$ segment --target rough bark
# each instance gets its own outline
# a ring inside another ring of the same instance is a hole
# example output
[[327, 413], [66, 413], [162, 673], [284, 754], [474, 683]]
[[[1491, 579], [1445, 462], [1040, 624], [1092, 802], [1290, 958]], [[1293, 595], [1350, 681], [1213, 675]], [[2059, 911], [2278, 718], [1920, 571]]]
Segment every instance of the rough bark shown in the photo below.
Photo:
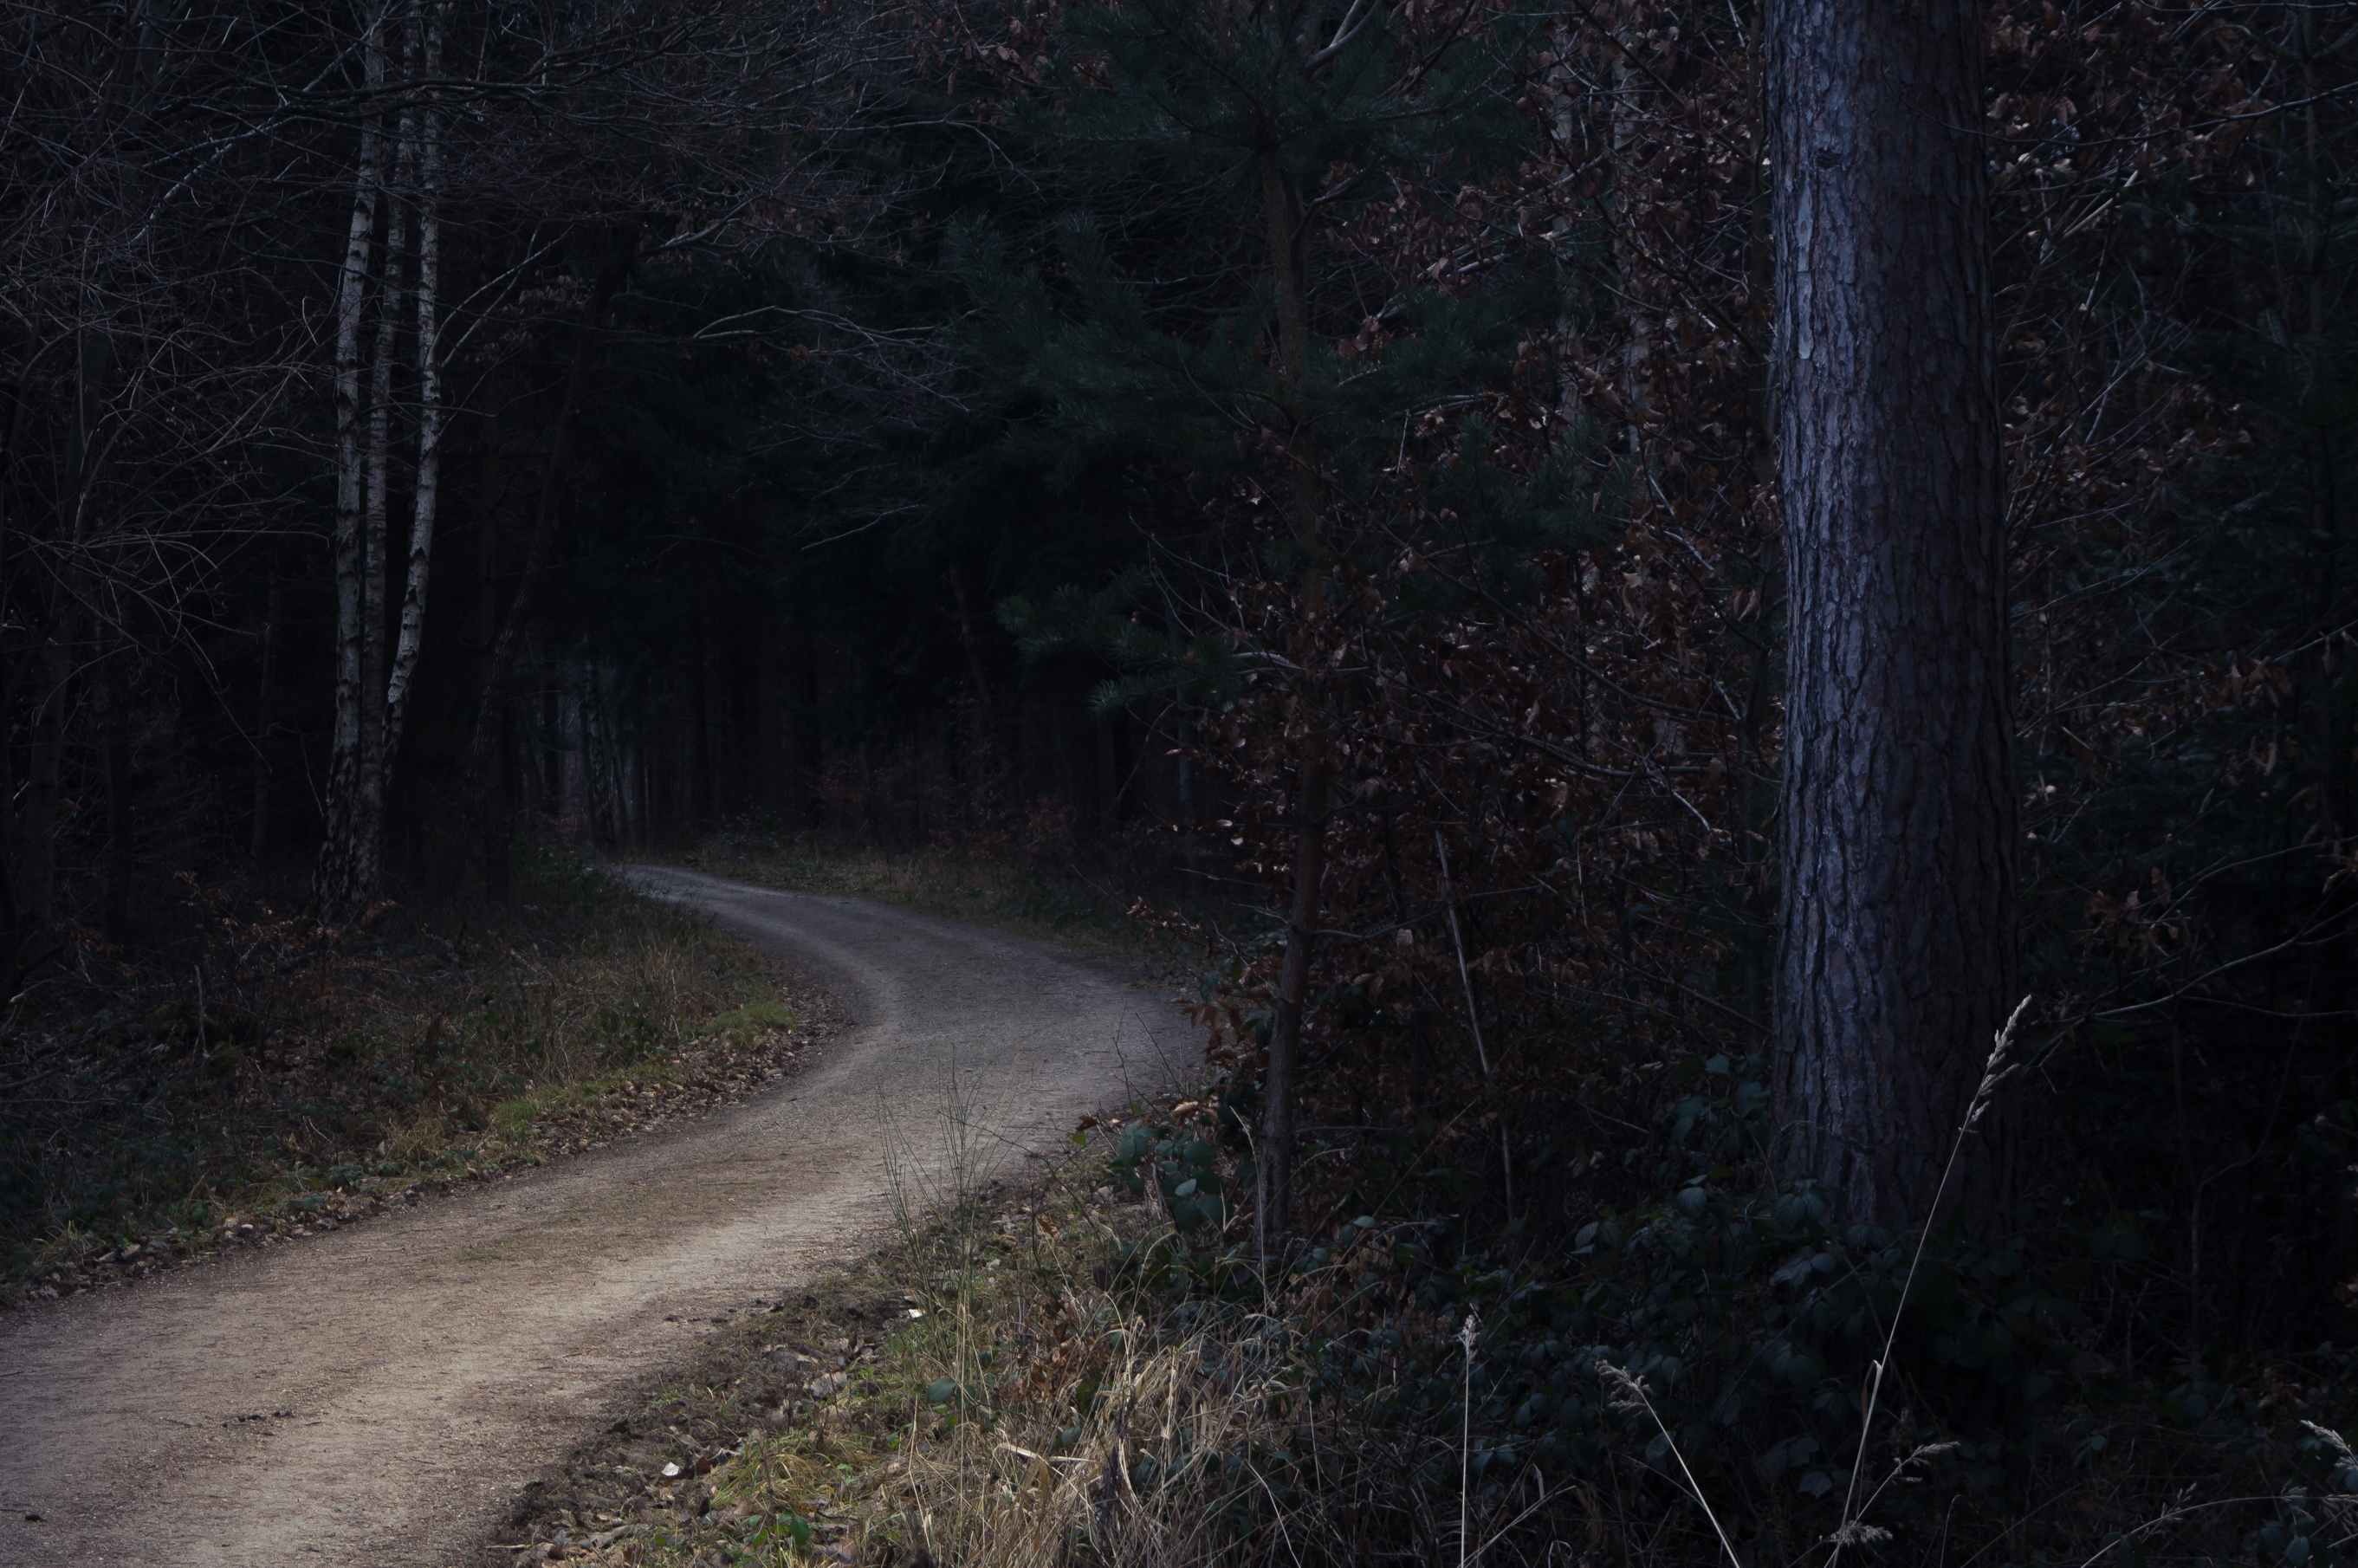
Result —
[[1790, 599], [1777, 1031], [1780, 1176], [1823, 1181], [1848, 1217], [1910, 1227], [1962, 1196], [1987, 1195], [1993, 1167], [1986, 1139], [1971, 1140], [1942, 1200], [1941, 1173], [2014, 990], [2014, 808], [2005, 592], [2005, 506], [1992, 337], [1981, 96], [1982, 10], [1968, 0], [1892, 7], [1869, 0], [1772, 0], [1767, 10], [1777, 316], [1776, 400]]
[[1120, 781], [1116, 723], [1112, 719], [1101, 719], [1094, 725], [1094, 751], [1098, 829], [1100, 838], [1110, 844], [1120, 831]]
[[[56, 856], [66, 718], [71, 697], [73, 662], [70, 649], [80, 622], [70, 605], [42, 640], [36, 655], [44, 686], [42, 698], [34, 710], [25, 798], [19, 822], [22, 886], [19, 897], [20, 920], [26, 929], [45, 926], [55, 914]], [[31, 929], [21, 930], [16, 966], [23, 967], [22, 943]]]
[[[12, 745], [0, 735], [0, 914], [4, 914], [8, 942], [7, 977], [13, 984], [18, 974], [16, 960], [25, 913], [22, 893], [23, 841]], [[17, 460], [28, 404], [25, 392], [39, 349], [40, 327], [36, 323], [8, 393], [10, 414], [4, 438], [0, 440], [0, 585], [7, 582], [11, 562], [7, 553]], [[18, 687], [37, 660], [8, 661], [0, 652], [0, 711], [14, 711]]]
[[[2319, 754], [2325, 763], [2318, 801], [2320, 836], [2337, 839], [2353, 830], [2352, 785], [2358, 748], [2351, 743], [2354, 718], [2358, 718], [2358, 689], [2346, 652], [2337, 659], [2333, 640], [2340, 630], [2342, 558], [2347, 551], [2338, 494], [2341, 466], [2330, 425], [2310, 433], [2308, 479], [2315, 635], [2320, 647]], [[2339, 192], [2328, 177], [2327, 134], [2320, 120], [2328, 94], [2320, 90], [2317, 64], [2333, 48], [2319, 38], [2315, 16], [2306, 9], [2299, 14], [2303, 147], [2307, 167], [2302, 262], [2307, 335], [2304, 395], [2313, 408], [2335, 408], [2331, 351], [2333, 320], [2326, 287], [2335, 236]]]
[[[1616, 276], [1624, 282], [1619, 388], [1628, 412], [1627, 447], [1633, 455], [1640, 449], [1642, 416], [1648, 408], [1653, 378], [1646, 371], [1652, 336], [1646, 309], [1625, 287], [1641, 271], [1644, 261], [1630, 216], [1616, 194], [1611, 232]], [[1613, 169], [1632, 169], [1640, 155], [1641, 128], [1647, 121], [1645, 99], [1655, 80], [1641, 58], [1648, 46], [1646, 21], [1658, 15], [1650, 7], [1625, 6], [1615, 18], [1610, 30], [1612, 97], [1610, 133]]]
[[[719, 664], [713, 622], [708, 616], [701, 621], [690, 659], [690, 691], [694, 713], [693, 747], [695, 831], [702, 832], [714, 825], [720, 814], [716, 749], [713, 678]], [[710, 581], [708, 574], [703, 584], [704, 598], [710, 603]]]

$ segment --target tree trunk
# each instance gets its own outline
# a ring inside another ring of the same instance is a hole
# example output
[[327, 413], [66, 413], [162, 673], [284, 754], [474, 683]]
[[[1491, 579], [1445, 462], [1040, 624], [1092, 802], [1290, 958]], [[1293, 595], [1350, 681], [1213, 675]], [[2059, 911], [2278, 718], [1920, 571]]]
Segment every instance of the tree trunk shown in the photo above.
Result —
[[824, 764], [820, 722], [818, 652], [807, 612], [795, 611], [792, 630], [795, 655], [791, 689], [794, 702], [791, 738], [793, 765], [790, 782], [793, 805], [799, 827], [817, 827], [818, 819], [817, 784]]
[[1996, 1170], [1987, 1139], [1973, 1141], [1943, 1196], [1941, 1174], [2014, 991], [2014, 786], [2006, 644], [2004, 478], [1993, 351], [1981, 86], [1982, 9], [1965, 0], [1893, 7], [1867, 0], [1775, 0], [1767, 9], [1776, 280], [1777, 413], [1790, 598], [1777, 1034], [1780, 1176], [1823, 1182], [1846, 1218], [1914, 1227], [1962, 1195], [1985, 1208]]
[[753, 772], [757, 809], [766, 816], [782, 812], [784, 803], [784, 771], [779, 707], [777, 638], [774, 622], [765, 620], [756, 630], [753, 676], [757, 759]]
[[[1293, 432], [1292, 498], [1296, 538], [1309, 557], [1303, 571], [1300, 642], [1294, 652], [1301, 671], [1292, 697], [1298, 706], [1296, 757], [1295, 845], [1286, 940], [1269, 1043], [1260, 1142], [1256, 1153], [1256, 1245], [1264, 1267], [1281, 1252], [1290, 1231], [1296, 1063], [1323, 892], [1329, 766], [1323, 698], [1312, 673], [1325, 608], [1315, 453], [1307, 449], [1308, 432], [1298, 426]], [[1281, 395], [1291, 404], [1306, 365], [1309, 342], [1303, 252], [1303, 206], [1299, 191], [1273, 149], [1260, 154], [1265, 223], [1279, 304]]]
[[391, 510], [390, 449], [393, 438], [393, 373], [398, 351], [400, 273], [406, 244], [405, 193], [412, 166], [410, 115], [405, 111], [398, 122], [395, 178], [385, 192], [386, 238], [376, 294], [376, 318], [367, 419], [362, 611], [361, 761], [352, 818], [356, 870], [352, 892], [357, 909], [374, 896], [379, 880], [384, 830], [388, 619], [387, 567]]
[[970, 735], [968, 745], [968, 808], [977, 825], [988, 816], [993, 795], [996, 726], [988, 680], [983, 670], [962, 581], [955, 568], [948, 575], [962, 649], [966, 661], [974, 702], [968, 714]]
[[[0, 723], [0, 918], [4, 918], [8, 946], [6, 974], [12, 989], [20, 973], [16, 964], [25, 922], [22, 821], [15, 775], [14, 740]], [[40, 329], [38, 325], [29, 332], [15, 382], [8, 389], [11, 411], [4, 440], [0, 438], [0, 587], [11, 582], [6, 547], [12, 521], [10, 508], [28, 401], [25, 392], [39, 349]], [[0, 714], [14, 713], [19, 685], [38, 657], [9, 663], [0, 650]]]
[[[385, 831], [385, 786], [393, 752], [387, 738], [388, 643], [390, 640], [387, 566], [391, 549], [391, 449], [394, 438], [394, 375], [399, 349], [403, 264], [407, 246], [407, 196], [414, 178], [416, 125], [406, 103], [396, 119], [393, 178], [383, 193], [387, 229], [376, 294], [376, 319], [367, 421], [363, 550], [361, 745], [357, 795], [352, 810], [353, 869], [351, 908], [363, 909], [379, 890]], [[403, 65], [406, 82], [416, 80], [415, 37], [405, 47]]]
[[714, 821], [718, 792], [715, 777], [715, 754], [711, 685], [713, 663], [709, 621], [699, 633], [691, 665], [691, 688], [695, 715], [693, 751], [695, 776], [694, 803], [695, 830], [700, 833], [709, 828]]
[[[95, 641], [103, 629], [90, 608], [92, 597], [83, 548], [94, 531], [92, 492], [104, 460], [98, 434], [102, 389], [112, 364], [114, 340], [103, 325], [85, 324], [74, 331], [73, 399], [64, 468], [69, 485], [64, 532], [73, 546], [51, 592], [49, 624], [38, 641], [38, 659], [48, 682], [43, 697], [34, 711], [27, 781], [20, 822], [23, 878], [19, 915], [29, 925], [44, 925], [57, 914], [56, 839], [66, 807], [61, 795], [66, 725], [70, 710], [77, 641], [87, 633]], [[22, 968], [23, 935], [20, 931], [16, 960]]]
[[129, 946], [131, 937], [132, 884], [135, 871], [135, 827], [132, 795], [129, 663], [134, 652], [127, 639], [123, 639], [107, 660], [107, 675], [101, 685], [105, 708], [103, 719], [109, 854], [103, 914], [106, 938], [118, 946]]
[[[43, 696], [34, 710], [24, 806], [19, 820], [21, 865], [20, 917], [26, 927], [45, 926], [55, 915], [57, 843], [65, 730], [73, 671], [70, 644], [80, 620], [70, 608], [41, 641], [37, 655], [44, 681]], [[22, 945], [29, 931], [19, 931], [16, 967], [22, 968]]]
[[1115, 718], [1098, 719], [1093, 726], [1098, 830], [1099, 838], [1109, 845], [1120, 831], [1120, 781]]
[[[333, 541], [337, 590], [338, 647], [335, 703], [327, 795], [326, 832], [313, 885], [324, 916], [347, 919], [365, 905], [367, 868], [359, 843], [359, 809], [364, 753], [362, 726], [366, 665], [365, 565], [361, 327], [370, 278], [376, 211], [383, 174], [383, 138], [373, 112], [363, 124], [354, 196], [337, 304], [334, 406], [338, 471]], [[384, 57], [380, 26], [372, 20], [362, 49], [364, 80], [373, 95], [384, 83]]]
[[[418, 443], [413, 513], [397, 641], [387, 680], [382, 749], [386, 768], [384, 785], [390, 788], [390, 769], [401, 748], [408, 700], [422, 643], [438, 504], [439, 447], [444, 423], [438, 359], [439, 213], [438, 209], [438, 113], [429, 92], [417, 145], [418, 254], [415, 299], [416, 347], [418, 380]], [[423, 79], [430, 81], [439, 77], [443, 6], [426, 5], [422, 41], [417, 38], [420, 23], [413, 13], [411, 53], [421, 57]]]
[[[1636, 231], [1637, 219], [1617, 187], [1612, 206], [1612, 243], [1616, 274], [1621, 287], [1623, 332], [1619, 387], [1626, 405], [1627, 449], [1633, 457], [1641, 449], [1643, 421], [1653, 380], [1645, 368], [1650, 354], [1651, 330], [1646, 308], [1634, 286], [1645, 261]], [[1625, 6], [1612, 23], [1610, 135], [1613, 169], [1634, 180], [1641, 126], [1647, 122], [1645, 98], [1654, 78], [1641, 57], [1648, 45], [1646, 21], [1658, 15], [1651, 7]]]
[[275, 555], [269, 568], [260, 654], [260, 669], [256, 705], [250, 856], [258, 865], [268, 850], [270, 816], [270, 767], [267, 749], [274, 723], [273, 707], [278, 632], [283, 611], [283, 587]]
[[[502, 485], [501, 457], [502, 362], [494, 359], [485, 371], [480, 438], [481, 442], [477, 544], [477, 683], [486, 703], [492, 701], [492, 668], [499, 633], [498, 600], [498, 509]], [[507, 781], [509, 746], [504, 736], [505, 714], [495, 721], [502, 727], [490, 750], [486, 775], [481, 782], [483, 821], [503, 823], [508, 816]], [[506, 899], [509, 888], [505, 838], [485, 837], [483, 876], [487, 892], [495, 899]], [[453, 891], [463, 866], [463, 851], [450, 873]], [[488, 254], [489, 236], [479, 232], [481, 254]]]

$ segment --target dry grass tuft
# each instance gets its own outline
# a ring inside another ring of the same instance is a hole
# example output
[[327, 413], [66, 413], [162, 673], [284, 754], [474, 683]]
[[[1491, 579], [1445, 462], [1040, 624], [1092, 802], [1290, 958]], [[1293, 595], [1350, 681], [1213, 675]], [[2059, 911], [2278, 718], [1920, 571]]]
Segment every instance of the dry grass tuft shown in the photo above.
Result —
[[815, 1036], [783, 994], [773, 965], [705, 919], [648, 899], [573, 860], [549, 855], [527, 867], [514, 905], [386, 906], [352, 932], [325, 932], [253, 898], [189, 886], [189, 960], [142, 968], [119, 960], [105, 987], [75, 989], [59, 977], [21, 997], [0, 1057], [28, 1091], [0, 1112], [0, 1297], [52, 1298], [142, 1274], [191, 1253], [296, 1232], [306, 1217], [358, 1218], [414, 1190], [597, 1144], [683, 1108], [741, 1093], [794, 1066]]
[[[1095, 1183], [1108, 1151], [1100, 1145], [1022, 1183], [1009, 1178], [966, 1131], [956, 1086], [938, 1130], [907, 1116], [887, 1121], [903, 1196], [901, 1239], [850, 1275], [814, 1285], [804, 1308], [768, 1321], [727, 1366], [704, 1366], [631, 1428], [671, 1433], [653, 1445], [577, 1457], [568, 1475], [638, 1476], [545, 1500], [528, 1533], [609, 1568], [838, 1562], [1031, 1568], [1394, 1562], [1505, 1564], [1547, 1562], [1551, 1541], [1606, 1541], [1605, 1507], [1593, 1489], [1549, 1487], [1533, 1473], [1489, 1478], [1461, 1500], [1456, 1433], [1424, 1434], [1381, 1423], [1345, 1400], [1314, 1397], [1308, 1378], [1320, 1340], [1345, 1328], [1358, 1260], [1341, 1262], [1278, 1307], [1204, 1308], [1138, 1288], [1137, 1261], [1175, 1235], [1157, 1207]], [[1414, 1331], [1445, 1347], [1457, 1325], [1434, 1315]]]

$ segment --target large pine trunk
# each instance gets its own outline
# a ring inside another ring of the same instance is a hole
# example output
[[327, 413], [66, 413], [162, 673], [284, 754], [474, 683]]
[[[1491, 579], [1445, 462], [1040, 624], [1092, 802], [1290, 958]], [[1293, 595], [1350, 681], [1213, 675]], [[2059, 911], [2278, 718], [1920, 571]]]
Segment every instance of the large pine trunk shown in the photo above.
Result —
[[1785, 520], [1790, 623], [1781, 856], [1781, 942], [1776, 1002], [1780, 1177], [1819, 1179], [1849, 1218], [1912, 1226], [1963, 1195], [1986, 1196], [1995, 1163], [1977, 1137], [1942, 1196], [1943, 1166], [2014, 989], [2015, 817], [2006, 612], [2004, 483], [1992, 339], [1982, 94], [1983, 11], [1970, 0], [1892, 6], [1877, 0], [1772, 0], [1767, 10], [1776, 281], [1776, 416]]

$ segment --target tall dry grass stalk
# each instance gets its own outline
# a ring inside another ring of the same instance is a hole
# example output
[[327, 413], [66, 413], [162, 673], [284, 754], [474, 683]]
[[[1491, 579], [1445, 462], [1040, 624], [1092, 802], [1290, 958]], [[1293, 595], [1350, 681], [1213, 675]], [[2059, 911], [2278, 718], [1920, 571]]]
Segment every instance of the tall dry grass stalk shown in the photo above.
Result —
[[1072, 1429], [1053, 1427], [1054, 1398], [1006, 1414], [995, 1429], [968, 1426], [967, 1442], [942, 1447], [911, 1467], [919, 1492], [931, 1495], [929, 1546], [941, 1560], [1001, 1568], [1044, 1568], [1068, 1563], [1084, 1541], [1097, 1562], [1113, 1564], [1211, 1563], [1233, 1560], [1238, 1543], [1237, 1511], [1246, 1508], [1272, 1519], [1280, 1535], [1303, 1512], [1238, 1459], [1288, 1442], [1293, 1426], [1284, 1412], [1301, 1395], [1252, 1341], [1198, 1335], [1164, 1341], [1134, 1320], [1102, 1337], [1116, 1348], [1108, 1362], [1077, 1374], [1060, 1392], [1068, 1402], [1094, 1384], [1094, 1418], [1082, 1421], [1078, 1442], [1063, 1442]]
[[[1858, 1491], [1886, 1371], [1891, 1359], [1902, 1315], [1943, 1200], [1965, 1141], [1993, 1105], [1998, 1091], [2016, 1068], [2011, 1059], [2018, 1023], [2032, 1000], [2025, 996], [1996, 1035], [1984, 1074], [1952, 1141], [1927, 1217], [1921, 1225], [1880, 1355], [1871, 1363], [1868, 1385], [1862, 1410], [1861, 1431], [1838, 1527], [1829, 1539], [1833, 1549], [1826, 1568], [1834, 1568], [1844, 1546], [1870, 1543], [1883, 1533], [1863, 1522]], [[1895, 1477], [1947, 1444], [1920, 1449], [1902, 1461], [1866, 1501], [1869, 1507]]]
[[[1649, 1525], [1641, 1543], [1619, 1476], [1561, 1484], [1530, 1464], [1486, 1476], [1474, 1459], [1479, 1325], [1472, 1314], [1455, 1324], [1413, 1310], [1388, 1320], [1425, 1353], [1451, 1349], [1465, 1359], [1455, 1434], [1382, 1417], [1383, 1382], [1313, 1395], [1325, 1344], [1365, 1326], [1352, 1304], [1361, 1271], [1382, 1268], [1380, 1248], [1350, 1249], [1282, 1294], [1245, 1303], [1141, 1284], [1158, 1248], [1185, 1249], [1161, 1206], [1065, 1190], [1035, 1212], [993, 1217], [1001, 1153], [990, 1131], [984, 1084], [955, 1073], [930, 1108], [879, 1093], [891, 1191], [916, 1314], [895, 1341], [913, 1362], [897, 1509], [876, 1526], [939, 1563], [1015, 1568], [1342, 1563], [1385, 1560], [1464, 1567], [1560, 1561], [1570, 1539], [1583, 1541], [1574, 1558], [1606, 1561], [1617, 1534], [1628, 1560], [1669, 1561], [1700, 1549], [1738, 1568], [1745, 1559], [1640, 1379], [1622, 1367], [1600, 1366], [1608, 1403], [1650, 1415], [1710, 1530], [1709, 1538]], [[1945, 1191], [1962, 1148], [2011, 1071], [2020, 1007], [1996, 1038], [1942, 1180]], [[1864, 1519], [1890, 1481], [1867, 1488], [1861, 1460], [1825, 1563], [1884, 1534]], [[1877, 1422], [1889, 1335], [1862, 1399], [1861, 1454]], [[1940, 1451], [1938, 1445], [1910, 1453], [1892, 1472], [1896, 1479]], [[1901, 1291], [1911, 1288], [1927, 1247], [1920, 1235]]]
[[[1024, 1218], [1026, 1281], [1010, 1303], [1005, 1276], [996, 1276], [988, 1196], [1003, 1162], [976, 1078], [954, 1072], [930, 1117], [879, 1091], [890, 1193], [920, 1314], [902, 1336], [925, 1360], [931, 1399], [910, 1411], [911, 1432], [936, 1431], [940, 1441], [909, 1445], [903, 1527], [937, 1562], [1001, 1568], [1065, 1568], [1086, 1545], [1087, 1561], [1107, 1564], [1208, 1563], [1234, 1560], [1243, 1518], [1253, 1515], [1283, 1535], [1304, 1506], [1283, 1496], [1255, 1460], [1292, 1444], [1306, 1410], [1305, 1390], [1292, 1370], [1294, 1326], [1260, 1314], [1191, 1333], [1171, 1317], [1151, 1322], [1108, 1284], [1103, 1261], [1120, 1223], [1163, 1225], [1148, 1209], [1116, 1216], [1104, 1202], [1068, 1194], [1057, 1217]], [[994, 1363], [997, 1338], [1030, 1334], [1040, 1348], [1018, 1371]]]
[[[1933, 1212], [1921, 1225], [1880, 1355], [1871, 1362], [1862, 1409], [1859, 1439], [1838, 1524], [1825, 1540], [1829, 1550], [1825, 1568], [1835, 1568], [1844, 1550], [1887, 1539], [1889, 1532], [1866, 1521], [1864, 1516], [1889, 1486], [1926, 1461], [1958, 1446], [1948, 1443], [1917, 1445], [1861, 1503], [1859, 1490], [1884, 1379], [1897, 1340], [1901, 1314], [1920, 1266], [1934, 1224], [1965, 1141], [1991, 1108], [2000, 1088], [2016, 1069], [2013, 1055], [2017, 1026], [2031, 1000], [2026, 995], [1995, 1036], [1984, 1074], [1956, 1132], [1932, 1200]], [[1623, 1368], [1601, 1362], [1598, 1372], [1619, 1409], [1645, 1410], [1661, 1433], [1684, 1478], [1686, 1490], [1705, 1514], [1731, 1568], [1742, 1568], [1742, 1561], [1708, 1495], [1654, 1404], [1642, 1380]]]

